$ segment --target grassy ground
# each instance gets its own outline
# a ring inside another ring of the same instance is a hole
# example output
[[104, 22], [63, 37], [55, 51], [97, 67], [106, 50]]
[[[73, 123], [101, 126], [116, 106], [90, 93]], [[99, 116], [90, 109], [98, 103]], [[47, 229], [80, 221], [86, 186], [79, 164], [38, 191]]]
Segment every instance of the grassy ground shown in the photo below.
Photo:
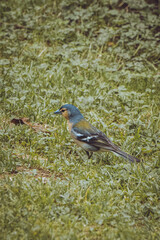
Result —
[[[0, 239], [11, 239], [160, 239], [160, 187], [159, 130], [159, 90], [159, 58], [160, 54], [158, 6], [156, 1], [151, 4], [143, 0], [138, 4], [134, 1], [91, 1], [87, 0], [77, 1], [70, 0], [38, 1], [25, 0], [20, 3], [18, 0], [10, 1], [2, 0], [0, 4], [1, 23], [0, 27], [1, 65], [0, 92], [1, 105], [0, 112], [0, 219]], [[88, 160], [86, 154], [74, 145], [67, 131], [65, 120], [58, 116], [54, 116], [53, 112], [65, 103], [70, 103], [76, 105], [90, 122], [104, 132], [125, 151], [140, 158], [144, 162], [139, 164], [131, 164], [120, 158], [110, 153], [94, 154], [92, 158]], [[14, 118], [23, 118], [28, 117], [31, 125], [40, 124], [50, 133], [34, 129], [25, 124], [21, 125], [16, 125], [10, 122]]]

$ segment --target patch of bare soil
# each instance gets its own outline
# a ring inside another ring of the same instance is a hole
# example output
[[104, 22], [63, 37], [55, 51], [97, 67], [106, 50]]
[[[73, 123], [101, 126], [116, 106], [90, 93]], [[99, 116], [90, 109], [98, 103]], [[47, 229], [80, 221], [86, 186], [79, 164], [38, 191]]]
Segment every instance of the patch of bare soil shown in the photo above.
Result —
[[55, 180], [57, 178], [62, 178], [63, 180], [63, 175], [61, 174], [55, 174], [52, 172], [51, 172], [48, 170], [43, 169], [39, 168], [32, 168], [34, 167], [28, 168], [24, 166], [20, 166], [18, 167], [14, 170], [11, 172], [7, 172], [0, 174], [0, 179], [2, 179], [6, 176], [10, 177], [11, 178], [12, 178], [19, 174], [24, 174], [30, 176], [28, 177], [33, 177], [38, 179], [43, 178], [41, 179], [45, 182], [54, 175]]

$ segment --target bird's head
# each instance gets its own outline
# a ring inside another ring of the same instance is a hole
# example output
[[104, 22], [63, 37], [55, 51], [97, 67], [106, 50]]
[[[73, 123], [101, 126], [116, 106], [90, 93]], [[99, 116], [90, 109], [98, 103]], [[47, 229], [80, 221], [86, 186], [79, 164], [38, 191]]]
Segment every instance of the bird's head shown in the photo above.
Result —
[[62, 106], [61, 105], [60, 109], [59, 109], [53, 113], [56, 114], [60, 114], [66, 118], [66, 119], [71, 121], [73, 120], [75, 121], [76, 119], [80, 119], [84, 118], [82, 114], [81, 113], [78, 108], [71, 104], [66, 104]]

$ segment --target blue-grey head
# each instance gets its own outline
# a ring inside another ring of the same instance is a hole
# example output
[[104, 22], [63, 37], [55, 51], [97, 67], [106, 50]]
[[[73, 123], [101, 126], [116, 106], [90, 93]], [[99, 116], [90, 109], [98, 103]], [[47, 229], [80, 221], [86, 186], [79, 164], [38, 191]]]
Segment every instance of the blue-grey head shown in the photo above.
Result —
[[66, 105], [61, 106], [60, 109], [59, 109], [53, 113], [56, 114], [60, 114], [62, 115], [68, 120], [75, 122], [79, 120], [84, 118], [82, 114], [81, 113], [78, 108], [71, 104], [64, 104]]

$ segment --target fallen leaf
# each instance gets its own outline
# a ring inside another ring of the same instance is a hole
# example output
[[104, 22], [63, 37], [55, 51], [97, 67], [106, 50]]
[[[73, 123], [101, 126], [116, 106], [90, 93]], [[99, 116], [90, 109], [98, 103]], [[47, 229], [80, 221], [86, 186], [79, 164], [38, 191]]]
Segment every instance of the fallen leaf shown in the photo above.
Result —
[[46, 133], [51, 134], [51, 131], [48, 130], [46, 125], [42, 125], [38, 123], [32, 124], [29, 120], [28, 118], [21, 118], [17, 119], [15, 118], [11, 120], [11, 124], [12, 123], [16, 125], [22, 125], [24, 124], [30, 127], [36, 131], [37, 132], [41, 132], [39, 131]]

